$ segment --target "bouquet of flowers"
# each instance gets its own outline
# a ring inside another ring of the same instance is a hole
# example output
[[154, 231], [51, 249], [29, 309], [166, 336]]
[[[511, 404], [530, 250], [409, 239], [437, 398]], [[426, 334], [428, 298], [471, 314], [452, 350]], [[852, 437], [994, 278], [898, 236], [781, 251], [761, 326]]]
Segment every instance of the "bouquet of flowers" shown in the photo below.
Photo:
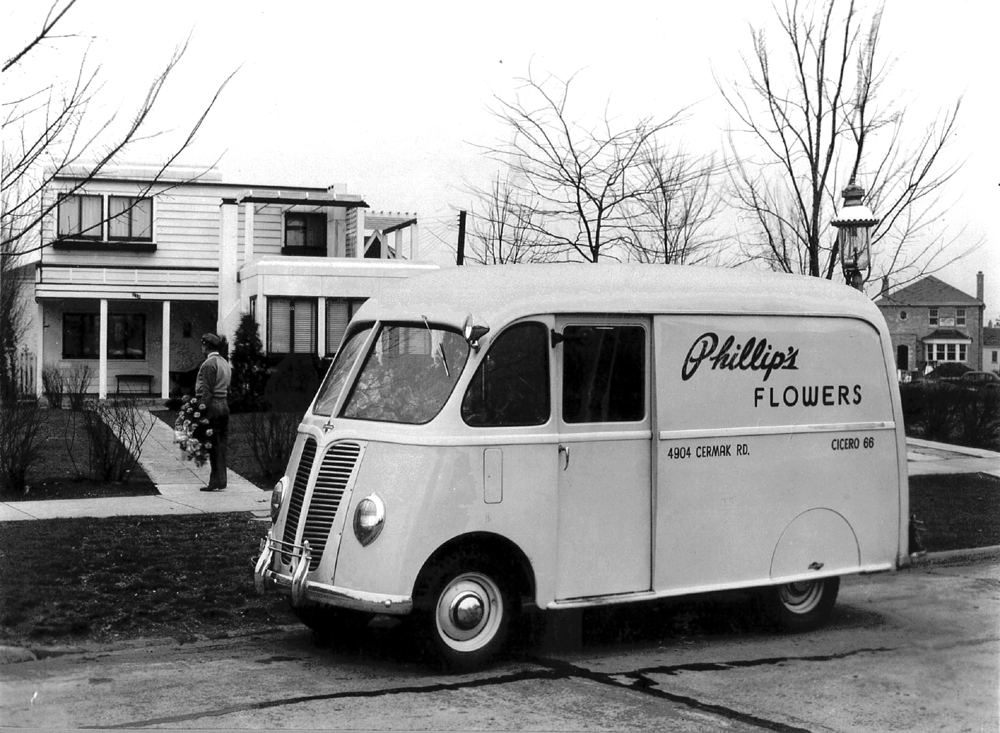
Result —
[[203, 466], [208, 459], [212, 443], [213, 430], [209, 419], [206, 413], [207, 405], [196, 397], [183, 397], [181, 408], [174, 426], [175, 440], [179, 445], [185, 459], [194, 461], [197, 466]]

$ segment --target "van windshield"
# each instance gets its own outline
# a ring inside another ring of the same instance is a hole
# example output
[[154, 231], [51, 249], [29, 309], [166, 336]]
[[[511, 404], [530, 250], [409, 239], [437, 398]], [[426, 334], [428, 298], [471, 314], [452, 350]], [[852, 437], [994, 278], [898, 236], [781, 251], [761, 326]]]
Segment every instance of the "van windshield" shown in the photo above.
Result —
[[411, 424], [427, 423], [439, 413], [450, 395], [468, 359], [469, 345], [459, 332], [425, 323], [417, 324], [382, 324], [340, 415], [345, 418]]
[[338, 351], [335, 360], [318, 392], [313, 410], [314, 414], [330, 416], [343, 389], [350, 371], [356, 360], [366, 340], [367, 335], [371, 332], [373, 325], [368, 323], [365, 327], [355, 330], [351, 333]]

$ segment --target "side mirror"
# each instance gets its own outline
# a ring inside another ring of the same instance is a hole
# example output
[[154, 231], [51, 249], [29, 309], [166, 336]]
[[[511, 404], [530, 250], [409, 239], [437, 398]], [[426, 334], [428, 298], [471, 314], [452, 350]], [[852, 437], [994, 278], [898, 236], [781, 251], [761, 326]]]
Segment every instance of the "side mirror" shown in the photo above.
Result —
[[466, 318], [463, 327], [463, 333], [465, 338], [474, 351], [478, 351], [480, 347], [480, 341], [490, 330], [488, 325], [477, 323], [470, 313]]

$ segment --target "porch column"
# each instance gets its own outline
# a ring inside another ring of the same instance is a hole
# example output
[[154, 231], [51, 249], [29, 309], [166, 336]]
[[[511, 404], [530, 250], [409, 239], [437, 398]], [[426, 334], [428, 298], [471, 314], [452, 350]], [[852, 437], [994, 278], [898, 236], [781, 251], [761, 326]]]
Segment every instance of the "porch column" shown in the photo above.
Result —
[[108, 299], [100, 299], [100, 306], [99, 331], [99, 362], [98, 385], [98, 398], [102, 400], [107, 398], [108, 363], [107, 359], [108, 341]]
[[355, 257], [363, 260], [365, 256], [364, 248], [365, 242], [365, 211], [362, 207], [357, 207], [352, 210], [356, 213], [356, 236]]
[[321, 358], [325, 355], [326, 347], [326, 309], [325, 305], [326, 301], [326, 297], [319, 297], [317, 303], [317, 355]]
[[397, 230], [394, 234], [394, 247], [396, 260], [400, 262], [404, 260], [402, 249], [403, 243], [402, 230]]
[[254, 229], [255, 203], [249, 202], [244, 204], [244, 255], [243, 264], [250, 264], [254, 258]]
[[170, 335], [171, 301], [165, 300], [162, 304], [161, 374], [161, 397], [165, 399], [169, 398], [170, 345]]
[[43, 304], [40, 300], [37, 305], [36, 328], [36, 353], [34, 382], [35, 384], [35, 393], [37, 397], [41, 397], [43, 393], [44, 347], [44, 319], [45, 309]]
[[412, 261], [417, 261], [419, 257], [419, 226], [416, 222], [416, 215], [414, 215], [414, 222], [410, 228], [411, 240], [411, 249], [410, 256]]
[[218, 284], [218, 319], [216, 331], [219, 335], [223, 335], [232, 342], [240, 319], [240, 304], [237, 287], [238, 206], [235, 198], [223, 198], [220, 209], [220, 230]]
[[257, 305], [257, 320], [259, 328], [259, 332], [264, 352], [270, 353], [268, 349], [267, 331], [269, 319], [268, 314], [268, 309], [267, 296], [262, 293], [258, 296]]

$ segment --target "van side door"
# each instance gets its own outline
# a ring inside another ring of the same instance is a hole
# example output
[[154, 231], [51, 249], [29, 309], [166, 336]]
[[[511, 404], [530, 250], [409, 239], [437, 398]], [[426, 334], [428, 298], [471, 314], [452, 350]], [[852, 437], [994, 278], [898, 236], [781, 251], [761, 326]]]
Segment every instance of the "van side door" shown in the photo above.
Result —
[[650, 322], [646, 318], [588, 317], [559, 316], [553, 336], [557, 381], [556, 403], [559, 435], [558, 452], [558, 548], [556, 594], [558, 600], [644, 591], [651, 587], [651, 479]]

